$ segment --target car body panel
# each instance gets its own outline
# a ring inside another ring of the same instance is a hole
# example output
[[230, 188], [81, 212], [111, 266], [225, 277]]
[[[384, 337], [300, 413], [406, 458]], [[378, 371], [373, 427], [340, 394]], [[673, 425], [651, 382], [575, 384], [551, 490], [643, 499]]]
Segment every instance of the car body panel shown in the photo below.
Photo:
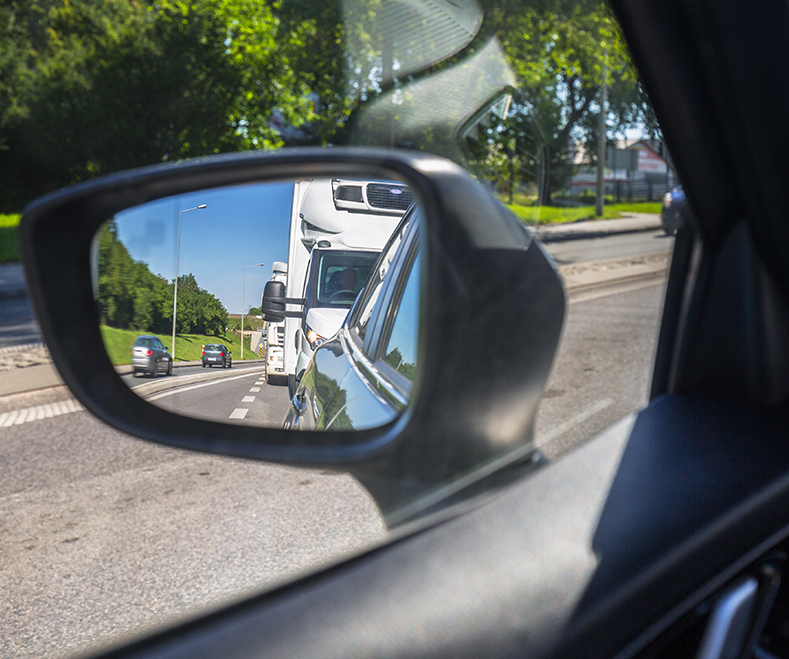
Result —
[[664, 230], [667, 235], [674, 235], [680, 227], [682, 220], [682, 215], [685, 204], [685, 195], [682, 186], [677, 186], [664, 195], [661, 211], [661, 223]]
[[231, 366], [232, 362], [231, 351], [223, 344], [208, 344], [203, 347], [202, 362], [203, 366], [210, 365]]
[[160, 373], [169, 373], [172, 361], [169, 352], [166, 350], [157, 337], [149, 335], [141, 335], [136, 339], [131, 351], [131, 363], [135, 374], [140, 373], [154, 376]]

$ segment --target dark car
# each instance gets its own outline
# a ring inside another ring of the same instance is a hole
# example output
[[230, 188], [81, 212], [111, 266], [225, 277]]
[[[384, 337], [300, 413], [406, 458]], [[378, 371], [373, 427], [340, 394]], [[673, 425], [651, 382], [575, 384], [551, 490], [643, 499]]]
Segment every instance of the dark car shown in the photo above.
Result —
[[663, 198], [661, 213], [661, 221], [663, 229], [667, 235], [675, 235], [683, 220], [682, 212], [685, 206], [685, 195], [682, 186], [677, 186], [665, 194]]
[[[357, 302], [352, 308], [336, 336], [316, 349], [300, 381], [284, 422], [285, 429], [316, 430], [358, 430], [381, 426], [395, 419], [407, 405], [418, 363], [417, 346], [419, 319], [419, 250], [418, 239], [419, 211], [413, 206], [385, 245]], [[378, 395], [383, 389], [390, 393], [385, 397]]]
[[232, 362], [231, 351], [223, 344], [208, 344], [203, 347], [202, 354], [202, 367], [211, 367], [214, 365], [230, 368], [232, 367]]
[[172, 375], [172, 359], [170, 354], [156, 336], [148, 335], [142, 335], [137, 337], [131, 351], [131, 359], [134, 376], [142, 375], [155, 376], [161, 373]]

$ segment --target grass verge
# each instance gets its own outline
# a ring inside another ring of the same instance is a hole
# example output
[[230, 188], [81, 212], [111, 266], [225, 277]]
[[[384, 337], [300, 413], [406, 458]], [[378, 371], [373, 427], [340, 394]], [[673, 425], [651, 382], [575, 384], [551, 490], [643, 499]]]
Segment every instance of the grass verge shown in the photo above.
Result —
[[[226, 345], [230, 350], [234, 361], [240, 360], [241, 350], [240, 336], [232, 331], [220, 336], [190, 335], [176, 335], [175, 350], [175, 362], [200, 360], [202, 355], [202, 345], [211, 343], [221, 343]], [[105, 348], [109, 355], [111, 362], [115, 365], [130, 364], [131, 348], [137, 336], [146, 332], [119, 329], [106, 326], [100, 326]], [[151, 334], [158, 337], [169, 351], [172, 343], [172, 335]], [[257, 354], [252, 353], [245, 345], [245, 359], [257, 358]]]
[[19, 261], [18, 243], [17, 240], [18, 227], [21, 217], [19, 214], [0, 214], [0, 263], [16, 262]]
[[597, 218], [595, 206], [566, 207], [526, 206], [514, 204], [508, 207], [523, 220], [530, 225], [558, 224], [585, 220], [612, 219], [621, 217], [623, 213], [645, 213], [656, 214], [660, 213], [661, 206], [660, 202], [643, 202], [639, 203], [612, 204], [604, 206], [604, 213], [603, 218]]

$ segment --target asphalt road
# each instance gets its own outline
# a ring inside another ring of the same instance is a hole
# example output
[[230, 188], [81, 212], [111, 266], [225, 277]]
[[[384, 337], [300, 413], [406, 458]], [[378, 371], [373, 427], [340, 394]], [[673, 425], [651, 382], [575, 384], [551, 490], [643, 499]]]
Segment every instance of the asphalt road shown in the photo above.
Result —
[[[0, 482], [0, 657], [66, 656], [133, 635], [274, 584], [382, 541], [387, 533], [373, 501], [353, 478], [324, 470], [303, 470], [185, 452], [143, 442], [112, 429], [80, 409], [63, 386], [0, 398], [0, 461], [7, 466]], [[646, 403], [663, 294], [663, 282], [653, 279], [587, 290], [571, 297], [561, 346], [538, 415], [535, 441], [553, 460]], [[260, 364], [236, 364], [229, 370], [176, 367], [173, 377], [145, 378], [124, 377], [128, 384], [155, 404], [180, 413], [229, 422], [279, 426], [287, 406], [287, 388], [262, 384]], [[672, 242], [656, 231], [551, 243], [547, 245], [560, 265], [669, 250]], [[27, 342], [38, 335], [26, 300], [0, 300], [0, 340]]]
[[[59, 408], [57, 419], [28, 415], [23, 423], [0, 429], [0, 461], [9, 466], [0, 485], [0, 566], [0, 657], [62, 656], [140, 632], [266, 586], [383, 540], [386, 531], [374, 503], [353, 478], [324, 471], [294, 469], [184, 452], [142, 442], [107, 427], [85, 412]], [[663, 286], [655, 280], [592, 292], [570, 304], [563, 340], [538, 418], [537, 443], [554, 459], [646, 402]], [[224, 416], [260, 370], [248, 364], [210, 374], [240, 378], [183, 392], [194, 405], [199, 391]], [[0, 398], [0, 416], [11, 409], [60, 406], [71, 397], [61, 388]], [[267, 397], [284, 395], [284, 388], [262, 385], [250, 407]], [[156, 402], [177, 406], [179, 396], [168, 395]], [[160, 379], [130, 379], [133, 385], [165, 382]]]
[[662, 230], [647, 231], [609, 235], [603, 238], [599, 237], [564, 239], [554, 238], [546, 242], [546, 246], [558, 265], [565, 265], [637, 255], [652, 254], [672, 251], [674, 238], [666, 235]]
[[263, 427], [281, 427], [289, 405], [286, 386], [265, 385], [263, 371], [261, 363], [246, 364], [235, 361], [231, 369], [207, 368], [200, 366], [183, 366], [174, 369], [173, 376], [162, 376], [144, 381], [127, 374], [122, 378], [136, 393], [158, 406], [185, 416], [222, 422]]
[[21, 344], [37, 343], [42, 341], [28, 298], [6, 300], [0, 299], [0, 349]]

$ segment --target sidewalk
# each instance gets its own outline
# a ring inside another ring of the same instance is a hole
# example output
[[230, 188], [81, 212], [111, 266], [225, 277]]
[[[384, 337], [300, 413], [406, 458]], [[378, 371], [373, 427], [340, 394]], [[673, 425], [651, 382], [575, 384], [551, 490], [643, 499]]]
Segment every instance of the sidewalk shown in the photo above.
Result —
[[627, 213], [625, 217], [605, 220], [589, 220], [569, 223], [540, 226], [536, 228], [535, 232], [542, 242], [546, 243], [574, 239], [586, 239], [621, 234], [658, 230], [662, 228], [660, 216], [656, 214], [634, 213]]

